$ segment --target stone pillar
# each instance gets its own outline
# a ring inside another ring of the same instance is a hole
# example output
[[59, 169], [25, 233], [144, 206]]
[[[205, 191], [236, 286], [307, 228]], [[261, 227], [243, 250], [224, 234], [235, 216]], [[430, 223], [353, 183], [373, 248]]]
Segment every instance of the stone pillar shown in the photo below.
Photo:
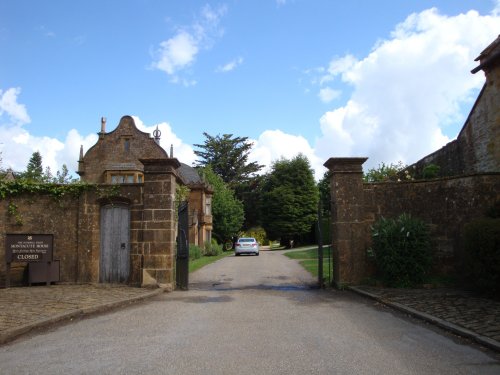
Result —
[[177, 159], [150, 159], [140, 160], [144, 167], [144, 182], [143, 203], [144, 211], [142, 243], [143, 252], [142, 273], [142, 286], [159, 286], [173, 288], [175, 281], [175, 243], [176, 239], [175, 226], [175, 213], [176, 169], [181, 166]]
[[364, 278], [366, 255], [366, 230], [367, 224], [364, 219], [363, 174], [362, 165], [368, 158], [330, 158], [324, 165], [332, 172], [331, 183], [332, 221], [332, 242], [334, 277], [334, 281], [337, 287], [341, 288], [346, 285], [359, 283]]

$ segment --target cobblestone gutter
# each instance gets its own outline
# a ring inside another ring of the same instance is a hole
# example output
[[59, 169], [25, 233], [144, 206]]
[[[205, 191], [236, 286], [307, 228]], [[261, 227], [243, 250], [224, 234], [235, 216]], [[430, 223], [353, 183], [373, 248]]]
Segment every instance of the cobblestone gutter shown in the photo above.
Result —
[[483, 345], [500, 352], [500, 302], [484, 298], [480, 298], [470, 293], [460, 290], [443, 288], [427, 290], [423, 289], [392, 289], [363, 286], [349, 287], [354, 292], [367, 296], [387, 305], [432, 323], [457, 334], [474, 340]]

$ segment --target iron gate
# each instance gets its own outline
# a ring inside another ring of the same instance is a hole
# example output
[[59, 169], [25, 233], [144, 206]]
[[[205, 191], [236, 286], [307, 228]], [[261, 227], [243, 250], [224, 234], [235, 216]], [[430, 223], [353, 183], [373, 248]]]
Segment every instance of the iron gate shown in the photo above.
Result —
[[187, 290], [189, 281], [189, 255], [188, 232], [189, 228], [188, 217], [188, 202], [186, 201], [180, 203], [178, 210], [178, 223], [177, 244], [176, 267], [176, 285], [177, 289]]
[[[318, 287], [323, 288], [332, 284], [332, 257], [331, 234], [330, 215], [329, 211], [323, 212], [321, 201], [318, 206], [318, 210], [316, 226], [316, 234], [318, 246]], [[324, 212], [327, 216], [323, 217]]]

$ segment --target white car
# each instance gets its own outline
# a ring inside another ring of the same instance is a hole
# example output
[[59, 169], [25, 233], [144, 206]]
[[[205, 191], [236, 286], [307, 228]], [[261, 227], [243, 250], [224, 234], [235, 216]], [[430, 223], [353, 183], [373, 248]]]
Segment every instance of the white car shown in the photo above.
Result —
[[258, 256], [259, 254], [259, 245], [255, 238], [249, 237], [244, 237], [238, 239], [235, 244], [235, 256], [239, 256], [241, 254], [254, 254]]

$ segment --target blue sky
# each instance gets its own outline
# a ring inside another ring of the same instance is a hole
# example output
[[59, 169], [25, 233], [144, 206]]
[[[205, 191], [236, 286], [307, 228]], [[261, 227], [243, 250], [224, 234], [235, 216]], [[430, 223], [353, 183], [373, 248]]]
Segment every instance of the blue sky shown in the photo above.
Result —
[[1, 0], [0, 5], [0, 146], [3, 168], [24, 169], [32, 153], [38, 150], [54, 173], [65, 163], [72, 170], [76, 169], [80, 144], [86, 150], [96, 142], [102, 116], [107, 118], [107, 131], [114, 130], [122, 115], [133, 115], [140, 129], [151, 132], [157, 125], [162, 131], [161, 145], [167, 150], [173, 143], [175, 156], [189, 164], [195, 160], [193, 145], [204, 141], [203, 132], [214, 135], [227, 133], [250, 138], [255, 144], [250, 158], [268, 166], [279, 157], [291, 158], [300, 151], [308, 157], [319, 178], [324, 172], [322, 165], [330, 156], [369, 156], [365, 168], [398, 161], [410, 164], [439, 148], [457, 136], [484, 81], [483, 73], [469, 74], [477, 64], [473, 59], [500, 34], [500, 2], [496, 0], [349, 0], [229, 0], [225, 1], [97, 0]]

